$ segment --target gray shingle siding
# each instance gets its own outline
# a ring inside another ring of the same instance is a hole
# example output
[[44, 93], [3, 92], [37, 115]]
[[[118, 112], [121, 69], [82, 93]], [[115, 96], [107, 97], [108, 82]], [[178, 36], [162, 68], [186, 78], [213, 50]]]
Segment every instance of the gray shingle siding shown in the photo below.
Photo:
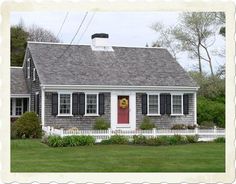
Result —
[[[78, 116], [80, 115], [63, 117], [61, 116], [53, 116], [52, 113], [52, 93], [50, 92], [46, 92], [45, 95], [45, 126], [52, 126], [56, 128], [63, 128], [67, 129], [69, 128], [76, 127], [83, 130], [89, 129], [93, 129], [94, 123], [95, 125], [95, 119], [98, 117], [90, 116]], [[110, 111], [111, 113], [110, 106], [110, 93], [105, 93], [105, 114], [99, 117], [103, 117], [105, 119], [110, 123]]]
[[[179, 124], [194, 125], [194, 96], [193, 94], [189, 94], [189, 113], [188, 115], [178, 116], [160, 115], [162, 116], [150, 116], [151, 121], [160, 129], [166, 128], [170, 128], [175, 124]], [[138, 129], [145, 115], [142, 114], [142, 105], [141, 98], [142, 94], [141, 93], [137, 93], [136, 96], [136, 126]]]
[[[30, 93], [31, 99], [30, 107], [30, 111], [32, 111], [36, 112], [35, 105], [35, 93], [38, 92], [39, 94], [39, 117], [41, 117], [41, 90], [40, 83], [41, 85], [39, 78], [37, 68], [36, 70], [35, 81], [33, 81], [33, 68], [35, 68], [34, 60], [33, 59], [29, 50], [28, 48], [25, 55], [25, 61], [23, 66], [23, 70], [27, 86]], [[27, 72], [26, 63], [28, 58], [31, 58], [30, 67], [30, 77], [28, 80], [27, 76]]]

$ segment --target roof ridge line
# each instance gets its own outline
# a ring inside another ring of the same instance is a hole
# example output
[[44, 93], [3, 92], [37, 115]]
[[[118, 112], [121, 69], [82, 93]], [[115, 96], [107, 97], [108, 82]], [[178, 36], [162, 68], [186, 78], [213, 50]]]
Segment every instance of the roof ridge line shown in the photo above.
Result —
[[[57, 42], [39, 42], [31, 41], [27, 41], [27, 43], [36, 44], [41, 44], [56, 45], [64, 45], [79, 46], [91, 46], [91, 44], [80, 44], [82, 45], [75, 44], [63, 43], [59, 42], [61, 43]], [[127, 46], [115, 45], [111, 45], [111, 47], [116, 47], [131, 48], [137, 48], [152, 49], [165, 49], [167, 48], [161, 47], [153, 47], [137, 46]]]

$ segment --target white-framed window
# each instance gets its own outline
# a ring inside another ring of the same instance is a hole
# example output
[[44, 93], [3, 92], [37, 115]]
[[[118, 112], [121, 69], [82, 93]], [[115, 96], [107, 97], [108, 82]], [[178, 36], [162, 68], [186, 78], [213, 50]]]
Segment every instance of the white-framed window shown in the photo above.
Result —
[[12, 97], [11, 102], [10, 106], [11, 104], [10, 114], [11, 116], [16, 117], [21, 116], [23, 113], [23, 98], [13, 98]]
[[176, 115], [183, 115], [183, 95], [181, 94], [173, 94], [172, 97], [172, 109], [171, 114]]
[[60, 116], [64, 116], [63, 115], [67, 116], [67, 115], [71, 116], [72, 114], [72, 94], [70, 93], [59, 93], [58, 98], [58, 109], [59, 107], [58, 111]]
[[86, 115], [98, 115], [98, 94], [86, 94], [86, 96], [85, 100], [86, 106], [85, 111]]
[[30, 60], [32, 59], [28, 58], [27, 63], [27, 78], [30, 79]]
[[36, 68], [33, 68], [33, 81], [35, 81], [36, 77]]
[[160, 105], [159, 94], [148, 94], [148, 98], [147, 101], [148, 109], [147, 107], [148, 111], [148, 115], [160, 115]]

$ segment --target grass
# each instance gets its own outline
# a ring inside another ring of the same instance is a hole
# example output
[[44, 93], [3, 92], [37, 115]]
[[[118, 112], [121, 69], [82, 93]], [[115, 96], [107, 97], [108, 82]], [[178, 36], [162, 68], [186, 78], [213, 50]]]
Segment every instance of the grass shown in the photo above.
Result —
[[40, 140], [26, 140], [11, 140], [11, 171], [14, 172], [225, 172], [225, 143], [201, 143], [184, 145], [168, 146], [146, 146], [124, 145], [101, 145], [78, 147], [74, 147], [52, 148], [40, 142]]

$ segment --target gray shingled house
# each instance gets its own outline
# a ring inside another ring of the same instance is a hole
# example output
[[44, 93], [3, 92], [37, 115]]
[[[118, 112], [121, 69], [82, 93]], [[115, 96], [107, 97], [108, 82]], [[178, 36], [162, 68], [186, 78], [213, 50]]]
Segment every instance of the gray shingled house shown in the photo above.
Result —
[[196, 93], [198, 88], [196, 84], [193, 80], [187, 73], [176, 61], [166, 49], [162, 48], [150, 48], [109, 46], [108, 41], [108, 34], [101, 33], [92, 35], [92, 45], [72, 45], [57, 43], [50, 43], [28, 42], [24, 60], [23, 67], [11, 67], [11, 117], [17, 117], [26, 111], [34, 111], [39, 115], [43, 126], [51, 126], [59, 128], [67, 128], [76, 127], [80, 129], [92, 129], [96, 118], [101, 116], [110, 122], [111, 129], [138, 129], [141, 122], [145, 116], [149, 116], [158, 128], [169, 128], [176, 124], [182, 124], [193, 125], [197, 123], [196, 106]]

